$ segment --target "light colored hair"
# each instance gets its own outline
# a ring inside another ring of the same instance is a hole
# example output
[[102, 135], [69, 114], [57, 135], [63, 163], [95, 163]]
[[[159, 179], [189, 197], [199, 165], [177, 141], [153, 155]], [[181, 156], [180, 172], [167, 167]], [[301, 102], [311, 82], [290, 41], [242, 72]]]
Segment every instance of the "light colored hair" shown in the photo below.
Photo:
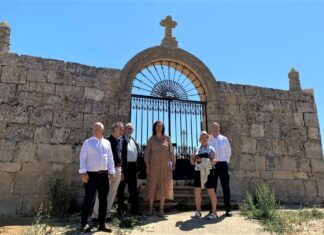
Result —
[[104, 125], [100, 122], [95, 122], [92, 126], [92, 128], [101, 127], [104, 131]]
[[124, 128], [124, 126], [123, 122], [118, 122], [114, 123], [112, 127], [112, 131], [115, 132], [115, 130], [119, 127]]

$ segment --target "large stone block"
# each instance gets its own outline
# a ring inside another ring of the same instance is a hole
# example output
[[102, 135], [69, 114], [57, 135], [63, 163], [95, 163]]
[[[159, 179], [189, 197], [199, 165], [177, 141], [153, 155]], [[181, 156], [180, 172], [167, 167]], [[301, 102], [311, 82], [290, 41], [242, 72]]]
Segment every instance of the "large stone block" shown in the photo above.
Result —
[[266, 170], [269, 171], [280, 170], [280, 159], [277, 157], [273, 157], [267, 156], [266, 158], [265, 156], [266, 166]]
[[38, 186], [39, 176], [35, 175], [29, 175], [21, 174], [17, 174], [14, 180], [12, 192], [14, 193], [12, 194], [19, 194], [23, 195], [30, 194], [34, 194], [37, 192]]
[[303, 126], [305, 125], [304, 122], [303, 114], [301, 113], [294, 113], [294, 122], [296, 126]]
[[9, 195], [11, 196], [7, 195], [6, 196], [0, 197], [0, 204], [1, 206], [0, 215], [8, 216], [11, 215], [16, 215], [19, 211], [21, 207], [21, 198], [17, 196]]
[[304, 145], [306, 156], [308, 158], [314, 158], [323, 159], [323, 155], [322, 148], [320, 141], [310, 140], [311, 141], [307, 141]]
[[324, 180], [318, 180], [317, 182], [318, 196], [319, 198], [320, 196], [321, 200], [324, 200]]
[[266, 170], [265, 157], [261, 156], [254, 156], [255, 168], [256, 170], [260, 170], [262, 171]]
[[0, 122], [17, 123], [24, 123], [24, 124], [28, 123], [28, 111], [26, 106], [19, 105], [13, 106], [8, 105], [6, 104], [2, 104], [0, 107], [0, 114], [1, 112], [0, 118]]
[[25, 141], [32, 141], [33, 139], [34, 134], [35, 130], [35, 126], [22, 124], [12, 123], [7, 123], [4, 127], [4, 128], [0, 130], [0, 139], [5, 139], [11, 141], [18, 141], [16, 142]]
[[284, 180], [275, 180], [273, 181], [275, 194], [277, 199], [277, 200], [286, 202], [287, 203], [299, 203], [305, 201], [305, 194], [306, 196], [303, 180], [286, 179]]
[[17, 152], [16, 142], [10, 141], [0, 140], [0, 162], [8, 162], [13, 160], [14, 159]]
[[315, 199], [317, 198], [318, 192], [316, 181], [307, 180], [309, 181], [304, 181], [305, 188], [306, 194], [306, 201], [308, 201], [312, 203], [314, 200]]
[[72, 147], [69, 145], [56, 145], [42, 144], [38, 144], [37, 147], [37, 153], [38, 159], [42, 162], [48, 162], [67, 163], [71, 163], [72, 161]]
[[11, 162], [0, 162], [0, 172], [16, 173], [20, 171], [21, 169], [21, 163]]
[[265, 134], [264, 131], [263, 125], [259, 124], [252, 124], [251, 131], [251, 136], [254, 137], [264, 137]]
[[324, 174], [324, 160], [322, 159], [311, 159], [312, 172], [315, 173], [319, 173]]
[[30, 142], [21, 142], [19, 143], [18, 144], [18, 148], [19, 150], [17, 159], [21, 162], [30, 162], [34, 160], [35, 148], [35, 144]]
[[242, 154], [240, 158], [240, 170], [248, 170], [252, 171], [256, 169], [255, 168], [254, 156], [250, 154]]
[[309, 139], [316, 140], [320, 140], [319, 128], [315, 127], [309, 127], [307, 131], [308, 137]]
[[14, 103], [16, 99], [15, 98], [16, 87], [15, 84], [10, 84], [0, 83], [0, 103]]
[[61, 85], [56, 85], [56, 95], [69, 97], [79, 99], [83, 98], [84, 94], [84, 88], [80, 87], [73, 86]]
[[305, 113], [304, 116], [305, 126], [312, 127], [318, 127], [318, 120], [317, 113]]
[[29, 69], [28, 72], [27, 77], [27, 81], [29, 81], [45, 83], [47, 79], [47, 72], [46, 70], [34, 69]]
[[297, 167], [296, 158], [290, 157], [282, 157], [284, 158], [280, 158], [280, 169], [283, 170], [297, 171]]
[[260, 156], [261, 155], [273, 155], [273, 153], [272, 140], [270, 139], [257, 139], [257, 150]]
[[27, 70], [25, 67], [11, 66], [4, 66], [2, 67], [1, 80], [2, 82], [6, 83], [25, 84], [27, 79]]
[[273, 177], [273, 171], [261, 171], [260, 174], [261, 179], [272, 179]]
[[280, 139], [275, 139], [272, 141], [273, 151], [276, 155], [285, 155], [287, 152], [286, 144], [284, 140]]
[[35, 176], [46, 175], [52, 175], [52, 163], [48, 162], [44, 162], [34, 161], [32, 162], [24, 162], [22, 163], [22, 167], [21, 174], [24, 175], [31, 175]]
[[29, 82], [23, 85], [19, 85], [17, 90], [30, 92], [35, 92], [49, 94], [54, 94], [55, 92], [55, 84], [42, 83], [36, 82]]
[[242, 143], [241, 145], [241, 149], [242, 153], [249, 153], [253, 154], [256, 153], [256, 139], [254, 138], [241, 138]]
[[11, 187], [12, 183], [12, 174], [4, 173], [5, 172], [0, 172], [0, 194], [9, 194], [10, 192]]
[[294, 175], [292, 171], [274, 171], [273, 174], [273, 178], [276, 179], [294, 179]]
[[19, 105], [35, 107], [40, 107], [42, 104], [42, 98], [44, 94], [32, 92], [18, 91], [17, 93], [17, 97], [18, 103]]
[[77, 128], [81, 128], [83, 124], [83, 115], [82, 113], [78, 113], [60, 112], [56, 112], [54, 115], [53, 123], [55, 127]]
[[38, 108], [34, 109], [31, 109], [30, 112], [29, 120], [29, 124], [40, 125], [52, 125], [53, 119], [53, 112], [50, 110], [46, 110], [42, 108]]
[[103, 98], [105, 94], [104, 91], [94, 88], [89, 88], [85, 87], [84, 96], [84, 98], [96, 101], [101, 101]]
[[314, 105], [313, 103], [305, 102], [296, 102], [297, 111], [301, 113], [312, 112], [314, 112]]
[[307, 173], [305, 172], [293, 172], [295, 180], [296, 179], [303, 179], [307, 180], [309, 178]]
[[311, 172], [311, 163], [310, 159], [304, 158], [297, 158], [296, 160], [297, 166], [297, 170], [301, 172]]

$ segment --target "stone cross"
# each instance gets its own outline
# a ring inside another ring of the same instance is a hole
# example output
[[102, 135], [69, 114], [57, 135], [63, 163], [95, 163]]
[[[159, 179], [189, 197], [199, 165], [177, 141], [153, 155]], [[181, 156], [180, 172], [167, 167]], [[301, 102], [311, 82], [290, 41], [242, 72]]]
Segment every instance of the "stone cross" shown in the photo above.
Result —
[[175, 38], [176, 37], [172, 37], [172, 28], [175, 28], [177, 24], [175, 21], [172, 21], [172, 17], [168, 15], [164, 20], [161, 20], [160, 25], [164, 27], [165, 27], [165, 36], [162, 42], [162, 45], [165, 46], [172, 46], [177, 47], [177, 42]]
[[166, 18], [160, 22], [160, 25], [164, 27], [165, 27], [165, 37], [172, 37], [172, 28], [175, 28], [177, 24], [175, 21], [172, 21], [172, 17], [170, 16], [166, 16]]

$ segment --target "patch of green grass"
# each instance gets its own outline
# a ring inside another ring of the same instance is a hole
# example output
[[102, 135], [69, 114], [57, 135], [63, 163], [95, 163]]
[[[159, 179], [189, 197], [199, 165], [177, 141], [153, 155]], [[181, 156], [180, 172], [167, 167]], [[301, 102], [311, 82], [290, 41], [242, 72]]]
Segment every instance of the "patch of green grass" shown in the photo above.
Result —
[[135, 227], [140, 225], [141, 223], [141, 222], [138, 218], [126, 215], [126, 216], [123, 217], [123, 219], [115, 218], [112, 220], [111, 224], [115, 227], [130, 229], [134, 229]]
[[245, 216], [250, 219], [254, 219], [259, 221], [265, 230], [275, 234], [293, 233], [302, 230], [301, 225], [306, 224], [311, 220], [320, 220], [324, 219], [324, 212], [315, 207], [311, 209], [301, 209], [297, 211], [283, 211], [285, 210], [278, 211], [274, 192], [270, 190], [266, 184], [262, 183], [257, 187], [255, 198], [248, 191], [245, 201], [239, 206], [241, 215]]

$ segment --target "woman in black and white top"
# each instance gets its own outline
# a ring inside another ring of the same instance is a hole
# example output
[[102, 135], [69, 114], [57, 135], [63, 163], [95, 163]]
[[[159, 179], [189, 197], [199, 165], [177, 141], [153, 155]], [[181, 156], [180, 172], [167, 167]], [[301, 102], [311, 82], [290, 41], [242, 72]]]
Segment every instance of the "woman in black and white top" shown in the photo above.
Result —
[[[201, 146], [195, 150], [195, 154], [191, 154], [190, 161], [192, 165], [195, 165], [194, 176], [194, 191], [196, 210], [191, 217], [193, 218], [197, 218], [201, 217], [201, 190], [202, 186], [206, 187], [210, 198], [212, 207], [210, 212], [205, 218], [209, 220], [213, 220], [217, 218], [216, 209], [217, 197], [214, 189], [215, 187], [215, 176], [214, 172], [212, 168], [217, 162], [215, 149], [212, 146], [208, 145], [209, 137], [208, 133], [206, 131], [202, 131], [199, 139]], [[205, 172], [203, 171], [202, 167], [207, 168], [207, 175], [204, 176]], [[206, 177], [206, 183], [201, 181]]]

